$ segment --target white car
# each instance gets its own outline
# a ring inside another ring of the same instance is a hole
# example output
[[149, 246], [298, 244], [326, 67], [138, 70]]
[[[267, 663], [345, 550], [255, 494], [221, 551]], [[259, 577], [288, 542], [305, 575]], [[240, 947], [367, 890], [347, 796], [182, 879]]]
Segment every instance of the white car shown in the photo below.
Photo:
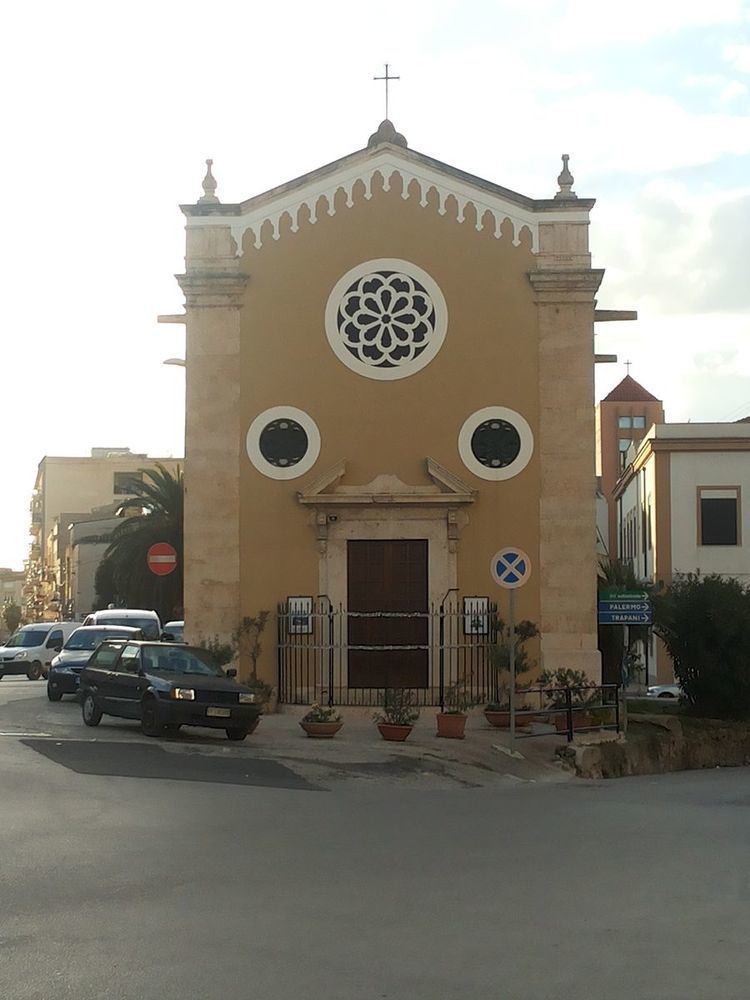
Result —
[[153, 610], [116, 608], [109, 608], [90, 613], [81, 624], [85, 626], [104, 625], [116, 625], [137, 628], [141, 630], [145, 640], [158, 641], [162, 632], [161, 622], [157, 613]]
[[678, 684], [662, 684], [648, 687], [646, 694], [647, 698], [676, 699], [680, 698], [682, 694], [682, 690]]
[[47, 675], [51, 660], [58, 654], [67, 638], [81, 625], [77, 622], [44, 622], [22, 626], [16, 631], [0, 649], [0, 679], [7, 675], [25, 675], [31, 680], [37, 680]]

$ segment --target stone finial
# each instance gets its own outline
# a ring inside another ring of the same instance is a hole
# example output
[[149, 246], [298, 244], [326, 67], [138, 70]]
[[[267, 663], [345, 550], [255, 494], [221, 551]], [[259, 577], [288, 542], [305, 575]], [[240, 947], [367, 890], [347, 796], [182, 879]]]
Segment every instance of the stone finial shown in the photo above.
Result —
[[408, 145], [406, 138], [400, 133], [396, 131], [395, 127], [389, 119], [385, 119], [380, 124], [376, 132], [370, 136], [367, 145], [369, 149], [383, 143], [388, 143], [406, 148]]
[[198, 200], [198, 204], [218, 204], [219, 200], [215, 193], [217, 186], [216, 180], [213, 176], [212, 171], [213, 159], [206, 159], [207, 170], [202, 183], [204, 194]]
[[554, 197], [558, 200], [564, 200], [577, 199], [577, 195], [573, 192], [572, 187], [574, 182], [574, 178], [569, 169], [569, 154], [562, 154], [563, 168], [557, 179], [560, 188]]

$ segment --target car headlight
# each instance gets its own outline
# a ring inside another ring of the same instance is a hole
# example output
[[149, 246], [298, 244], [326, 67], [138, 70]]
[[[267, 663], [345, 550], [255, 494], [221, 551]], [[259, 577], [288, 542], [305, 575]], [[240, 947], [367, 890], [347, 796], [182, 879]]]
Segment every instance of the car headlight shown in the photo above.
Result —
[[240, 692], [239, 697], [239, 703], [256, 703], [256, 697], [255, 693], [249, 692]]
[[178, 700], [195, 700], [195, 693], [194, 689], [177, 687], [171, 689], [171, 697]]
[[18, 660], [22, 660], [27, 658], [28, 654], [24, 651], [17, 653], [14, 659]]

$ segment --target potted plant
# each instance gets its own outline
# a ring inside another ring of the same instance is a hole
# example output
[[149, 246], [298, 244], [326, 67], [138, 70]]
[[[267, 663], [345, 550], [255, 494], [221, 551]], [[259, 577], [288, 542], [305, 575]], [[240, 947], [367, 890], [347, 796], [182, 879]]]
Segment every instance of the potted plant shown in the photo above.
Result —
[[373, 718], [376, 722], [380, 733], [383, 739], [389, 741], [405, 741], [409, 736], [420, 713], [414, 702], [414, 694], [410, 689], [402, 688], [386, 688], [384, 692], [382, 711], [374, 713]]
[[322, 706], [317, 703], [313, 703], [308, 711], [300, 721], [301, 728], [306, 732], [307, 736], [312, 738], [327, 739], [333, 738], [343, 725], [341, 717], [333, 707]]
[[[484, 714], [487, 721], [491, 726], [498, 728], [510, 728], [510, 706], [508, 701], [503, 703], [491, 702], [487, 703], [484, 709]], [[516, 725], [520, 727], [527, 726], [533, 722], [538, 721], [536, 715], [517, 715], [516, 720]], [[531, 712], [534, 707], [526, 703], [516, 704], [516, 712]]]
[[[511, 639], [510, 628], [499, 616], [495, 623], [495, 638], [489, 647], [490, 660], [495, 672], [495, 699], [487, 703], [484, 710], [485, 717], [490, 725], [500, 728], [510, 728], [510, 659]], [[536, 666], [536, 662], [530, 659], [526, 643], [540, 634], [536, 624], [528, 620], [518, 622], [514, 629], [515, 669], [516, 677], [526, 673]], [[517, 718], [518, 725], [527, 725], [536, 720], [534, 716], [527, 716]], [[516, 712], [531, 711], [533, 706], [523, 702], [516, 705]], [[525, 692], [516, 685], [516, 697]]]
[[557, 709], [551, 716], [557, 732], [566, 732], [568, 727], [567, 713], [559, 710], [567, 707], [568, 701], [566, 689], [570, 689], [570, 702], [573, 708], [572, 719], [573, 730], [592, 726], [592, 718], [589, 712], [585, 711], [586, 706], [591, 706], [597, 702], [596, 688], [586, 673], [565, 668], [558, 668], [554, 670], [542, 671], [539, 680], [540, 686], [549, 690], [545, 692], [549, 709]]
[[445, 700], [447, 707], [437, 715], [437, 736], [446, 738], [461, 739], [465, 738], [465, 728], [467, 717], [467, 710], [476, 704], [469, 691], [466, 678], [462, 678], [447, 688]]

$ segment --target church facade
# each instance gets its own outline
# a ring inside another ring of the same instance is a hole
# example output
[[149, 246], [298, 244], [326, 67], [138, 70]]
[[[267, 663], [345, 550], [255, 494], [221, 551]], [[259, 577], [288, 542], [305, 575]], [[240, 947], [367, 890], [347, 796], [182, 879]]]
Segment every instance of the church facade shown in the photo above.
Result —
[[323, 696], [334, 673], [339, 691], [400, 684], [434, 690], [440, 658], [436, 613], [446, 606], [507, 616], [508, 595], [493, 578], [493, 555], [508, 547], [521, 553], [526, 582], [514, 591], [515, 615], [538, 624], [540, 635], [534, 655], [546, 668], [570, 667], [600, 678], [596, 633], [596, 537], [593, 380], [595, 296], [604, 272], [592, 268], [587, 232], [593, 200], [576, 197], [565, 156], [555, 196], [539, 200], [521, 195], [409, 149], [403, 136], [386, 120], [363, 149], [240, 204], [220, 203], [210, 163], [198, 203], [183, 206], [187, 235], [186, 271], [179, 279], [186, 301], [185, 617], [188, 640], [230, 635], [243, 617], [271, 612], [258, 664], [260, 674], [276, 687], [280, 663], [296, 641], [308, 649], [304, 699]]

